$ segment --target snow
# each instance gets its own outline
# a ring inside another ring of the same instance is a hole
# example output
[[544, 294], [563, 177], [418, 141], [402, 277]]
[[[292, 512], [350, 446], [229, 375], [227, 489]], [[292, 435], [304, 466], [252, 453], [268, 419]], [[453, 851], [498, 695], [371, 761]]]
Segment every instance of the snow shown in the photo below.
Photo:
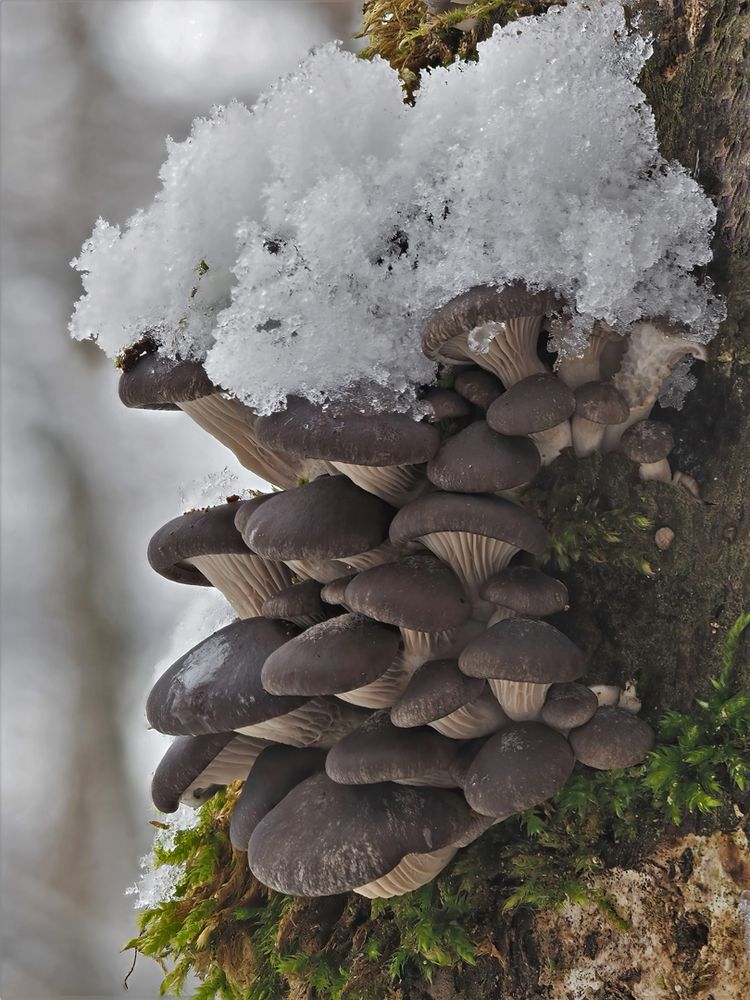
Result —
[[333, 44], [322, 47], [260, 99], [252, 112], [235, 102], [197, 121], [186, 143], [169, 143], [162, 190], [149, 208], [133, 217], [122, 230], [100, 221], [75, 264], [82, 273], [85, 292], [70, 323], [73, 336], [94, 339], [111, 355], [150, 331], [167, 354], [202, 359], [214, 381], [262, 413], [278, 407], [289, 392], [321, 400], [368, 381], [385, 387], [393, 399], [408, 400], [415, 386], [430, 381], [435, 369], [420, 352], [419, 331], [433, 309], [475, 284], [518, 281], [559, 291], [571, 306], [570, 321], [557, 328], [556, 345], [562, 354], [580, 351], [595, 317], [621, 330], [641, 317], [664, 316], [687, 325], [697, 341], [710, 340], [723, 314], [709, 283], [697, 284], [691, 271], [708, 262], [715, 207], [685, 170], [660, 156], [652, 113], [635, 81], [651, 50], [648, 41], [626, 27], [618, 2], [572, 3], [509, 25], [480, 45], [478, 63], [457, 64], [425, 74], [415, 107], [404, 106], [397, 77], [383, 61], [362, 62]]
[[178, 659], [199, 643], [236, 619], [236, 613], [222, 595], [212, 587], [200, 590], [177, 625], [165, 648], [165, 653], [155, 666], [153, 675], [156, 680]]
[[686, 356], [677, 363], [662, 384], [658, 400], [662, 407], [670, 407], [678, 410], [682, 410], [686, 395], [697, 385], [697, 378], [692, 374], [691, 369], [695, 359], [691, 356]]
[[152, 850], [142, 858], [140, 863], [141, 873], [136, 883], [125, 889], [125, 895], [134, 896], [134, 909], [150, 909], [173, 899], [176, 888], [185, 873], [185, 864], [167, 864], [157, 866], [154, 855], [156, 847], [168, 850], [174, 847], [176, 833], [194, 827], [200, 817], [199, 811], [189, 807], [181, 803], [176, 812], [160, 820], [166, 823], [167, 829], [157, 829]]

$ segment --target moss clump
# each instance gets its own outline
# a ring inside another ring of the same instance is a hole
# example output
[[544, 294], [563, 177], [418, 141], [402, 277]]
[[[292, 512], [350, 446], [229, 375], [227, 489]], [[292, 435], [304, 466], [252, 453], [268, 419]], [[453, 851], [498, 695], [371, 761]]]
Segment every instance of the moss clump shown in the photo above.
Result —
[[569, 903], [597, 905], [615, 926], [626, 931], [629, 924], [595, 885], [595, 876], [611, 865], [633, 863], [669, 826], [695, 814], [710, 814], [737, 825], [737, 809], [750, 785], [750, 695], [735, 690], [735, 675], [745, 630], [750, 626], [750, 612], [737, 619], [722, 645], [721, 666], [710, 696], [688, 713], [667, 712], [660, 723], [658, 745], [643, 766], [604, 773], [579, 766], [554, 800], [489, 830], [432, 883], [415, 892], [386, 901], [369, 901], [353, 895], [311, 900], [283, 896], [266, 889], [248, 872], [245, 854], [233, 850], [228, 837], [229, 818], [240, 787], [233, 785], [202, 806], [197, 825], [155, 845], [155, 865], [182, 865], [174, 898], [140, 914], [140, 935], [127, 945], [159, 961], [167, 971], [161, 992], [180, 993], [191, 971], [203, 982], [194, 996], [202, 1000], [279, 1000], [300, 983], [309, 996], [342, 1000], [372, 1000], [397, 995], [396, 985], [403, 980], [430, 980], [436, 968], [474, 964], [480, 955], [493, 951], [487, 943], [499, 909], [508, 913], [523, 907], [542, 911]]

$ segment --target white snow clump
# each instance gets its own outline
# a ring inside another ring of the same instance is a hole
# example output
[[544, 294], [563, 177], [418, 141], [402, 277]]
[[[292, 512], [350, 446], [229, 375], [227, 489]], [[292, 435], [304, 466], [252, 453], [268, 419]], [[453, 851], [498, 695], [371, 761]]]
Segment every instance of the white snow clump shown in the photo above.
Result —
[[520, 281], [563, 294], [574, 317], [560, 346], [563, 353], [580, 352], [594, 318], [622, 329], [641, 317], [663, 316], [688, 326], [697, 341], [712, 338], [723, 312], [708, 283], [697, 284], [691, 270], [708, 262], [716, 208], [686, 171], [660, 155], [653, 117], [635, 81], [651, 50], [648, 42], [627, 27], [620, 3], [593, 0], [513, 22], [479, 45], [479, 60], [425, 72], [414, 108], [404, 105], [397, 76], [382, 60], [362, 61], [332, 43], [313, 52], [296, 73], [280, 81], [249, 111], [237, 102], [196, 121], [186, 142], [171, 143], [161, 174], [163, 186], [152, 205], [119, 229], [100, 220], [74, 265], [82, 272], [85, 291], [70, 323], [74, 337], [95, 339], [111, 356], [149, 332], [165, 354], [202, 360], [213, 381], [264, 414], [278, 407], [290, 392], [316, 399], [335, 396], [364, 379], [405, 397], [433, 377], [434, 368], [420, 352], [420, 329], [432, 310], [472, 285]]

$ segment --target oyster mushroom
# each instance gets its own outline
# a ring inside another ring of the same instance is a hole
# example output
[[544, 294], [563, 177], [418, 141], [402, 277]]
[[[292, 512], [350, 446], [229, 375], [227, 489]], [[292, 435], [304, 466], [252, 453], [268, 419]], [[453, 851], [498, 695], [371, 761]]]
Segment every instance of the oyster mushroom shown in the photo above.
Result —
[[639, 463], [639, 476], [643, 481], [655, 480], [672, 483], [672, 472], [667, 458], [673, 447], [673, 436], [669, 426], [655, 421], [643, 420], [630, 426], [623, 435], [619, 444], [619, 450], [632, 461]]
[[496, 606], [496, 611], [489, 620], [488, 626], [494, 625], [499, 621], [514, 617], [537, 618], [545, 617], [559, 613], [568, 608], [568, 591], [563, 583], [532, 567], [520, 566], [511, 566], [487, 580], [480, 590], [480, 597]]
[[260, 613], [264, 618], [286, 620], [302, 628], [308, 628], [331, 617], [336, 611], [321, 599], [321, 586], [317, 581], [308, 580], [293, 584], [267, 598], [263, 602]]
[[534, 442], [540, 454], [542, 464], [550, 465], [563, 449], [572, 445], [571, 427], [569, 420], [575, 409], [575, 395], [556, 375], [544, 372], [529, 376], [517, 382], [491, 404], [487, 412], [487, 423], [494, 430], [503, 435], [528, 435]]
[[443, 442], [438, 452], [427, 465], [427, 477], [438, 489], [450, 492], [473, 493], [493, 493], [511, 489], [531, 481], [538, 471], [540, 464], [539, 454], [533, 442], [526, 437], [516, 436], [512, 437], [495, 433], [485, 421], [476, 421]]
[[471, 367], [460, 370], [456, 375], [454, 383], [454, 390], [466, 399], [473, 405], [483, 412], [487, 410], [493, 401], [503, 393], [503, 386], [499, 379], [490, 372], [480, 368]]
[[603, 382], [587, 382], [575, 389], [575, 412], [571, 421], [572, 441], [576, 456], [582, 458], [601, 451], [606, 428], [624, 422], [628, 415], [628, 407], [626, 401], [611, 383]]
[[[593, 325], [588, 344], [582, 354], [577, 356], [568, 356], [560, 358], [555, 366], [558, 377], [573, 390], [589, 382], [598, 382], [607, 378], [616, 371], [627, 344], [626, 338], [620, 335], [611, 327], [600, 321]], [[609, 355], [613, 353], [617, 356], [617, 362], [614, 366], [607, 364]]]
[[584, 725], [571, 731], [569, 735], [570, 744], [577, 759], [587, 766], [602, 770], [630, 767], [642, 762], [653, 747], [655, 740], [654, 733], [650, 726], [631, 712], [617, 707], [600, 707]]
[[594, 715], [598, 706], [597, 696], [589, 687], [575, 683], [564, 683], [551, 685], [541, 711], [541, 720], [550, 727], [567, 736], [570, 730], [583, 725]]

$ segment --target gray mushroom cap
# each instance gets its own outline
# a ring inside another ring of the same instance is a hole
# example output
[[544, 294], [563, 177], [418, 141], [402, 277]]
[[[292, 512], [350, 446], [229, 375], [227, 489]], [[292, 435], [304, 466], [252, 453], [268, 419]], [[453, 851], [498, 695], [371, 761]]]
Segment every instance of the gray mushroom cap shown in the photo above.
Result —
[[392, 520], [390, 528], [391, 543], [400, 546], [433, 532], [467, 532], [502, 540], [533, 554], [542, 554], [550, 543], [549, 535], [535, 516], [526, 510], [500, 497], [476, 494], [468, 495], [444, 492], [436, 492], [421, 497], [402, 508]]
[[519, 283], [499, 288], [488, 286], [476, 286], [457, 296], [435, 311], [423, 329], [422, 338], [422, 350], [430, 360], [466, 363], [465, 358], [460, 355], [454, 356], [447, 342], [456, 336], [467, 335], [476, 328], [491, 322], [500, 323], [522, 317], [541, 316], [559, 307], [559, 301], [549, 292], [531, 292]]
[[345, 606], [344, 599], [346, 588], [350, 582], [354, 579], [357, 574], [351, 574], [347, 576], [340, 577], [326, 584], [321, 588], [320, 595], [323, 602], [329, 605]]
[[229, 502], [203, 510], [192, 511], [171, 520], [156, 531], [149, 542], [147, 556], [150, 565], [159, 574], [172, 581], [196, 585], [211, 586], [210, 582], [199, 569], [187, 561], [195, 556], [230, 554], [250, 555], [251, 551], [245, 544], [233, 521], [241, 502]]
[[510, 489], [528, 482], [534, 477], [540, 466], [539, 452], [532, 441], [525, 437], [513, 437], [497, 434], [483, 420], [475, 422], [444, 441], [437, 453], [427, 465], [427, 478], [440, 489], [451, 492], [478, 493], [490, 493]]
[[380, 565], [357, 574], [345, 589], [344, 598], [346, 605], [354, 610], [388, 624], [423, 632], [437, 632], [461, 626], [469, 617], [471, 608], [458, 579], [450, 568], [432, 555], [417, 554], [403, 558], [397, 562]]
[[568, 591], [563, 583], [535, 568], [523, 566], [511, 566], [484, 582], [479, 594], [483, 599], [501, 607], [507, 608], [524, 617], [546, 617], [563, 611], [568, 605]]
[[320, 896], [342, 893], [367, 884], [393, 870], [407, 854], [429, 853], [452, 844], [469, 830], [476, 820], [460, 794], [446, 789], [418, 788], [385, 783], [363, 786], [347, 786], [332, 781], [325, 775], [314, 775], [296, 786], [257, 826], [249, 841], [248, 860], [252, 872], [262, 883], [279, 892], [309, 896]]
[[388, 670], [399, 650], [400, 638], [398, 631], [359, 614], [344, 614], [313, 626], [272, 652], [264, 664], [261, 677], [264, 688], [273, 694], [315, 696], [348, 692], [373, 682]]
[[573, 392], [558, 376], [547, 373], [537, 373], [520, 380], [490, 405], [486, 416], [487, 422], [493, 430], [506, 435], [524, 435], [541, 432], [562, 423], [574, 413], [576, 404]]
[[460, 671], [456, 660], [438, 660], [425, 663], [415, 672], [403, 694], [390, 710], [390, 717], [393, 724], [401, 728], [410, 728], [427, 725], [448, 715], [479, 697], [486, 686], [482, 679], [468, 677]]
[[428, 404], [432, 411], [432, 415], [428, 415], [427, 420], [432, 423], [448, 420], [459, 420], [471, 415], [471, 407], [465, 398], [453, 390], [437, 387], [431, 387], [422, 395], [422, 402]]
[[650, 420], [643, 420], [634, 424], [624, 432], [619, 444], [619, 450], [627, 457], [633, 461], [643, 464], [655, 463], [667, 457], [673, 448], [673, 436], [670, 427], [666, 424]]
[[506, 818], [539, 804], [558, 792], [568, 780], [575, 763], [574, 755], [567, 741], [558, 733], [546, 726], [533, 722], [514, 723], [488, 739], [469, 767], [464, 785], [464, 793], [471, 808], [482, 815]]
[[454, 383], [455, 391], [480, 409], [486, 411], [493, 402], [503, 393], [504, 389], [501, 381], [489, 371], [479, 368], [471, 368], [460, 371], [456, 376]]
[[[157, 766], [151, 784], [151, 797], [156, 808], [162, 812], [168, 813], [175, 812], [179, 807], [182, 794], [205, 770], [218, 755], [238, 734], [230, 731], [199, 736], [179, 736], [175, 738]], [[206, 799], [213, 792], [218, 791], [221, 786], [213, 785], [206, 788]]]
[[286, 410], [257, 418], [256, 431], [259, 443], [273, 450], [280, 450], [299, 458], [320, 459], [358, 465], [381, 466], [422, 463], [432, 457], [441, 443], [439, 433], [431, 424], [415, 421], [405, 413], [362, 413], [354, 409], [329, 406], [325, 408], [298, 397], [289, 397]]
[[281, 745], [268, 747], [261, 752], [247, 778], [232, 811], [229, 834], [233, 848], [242, 851], [247, 851], [250, 837], [261, 820], [298, 784], [316, 773], [324, 771], [326, 751], [309, 748], [294, 748]]
[[616, 707], [599, 707], [589, 721], [569, 734], [569, 740], [576, 758], [582, 763], [590, 767], [603, 770], [630, 767], [642, 762], [653, 747], [655, 740], [653, 731], [649, 725], [630, 712]]
[[624, 422], [628, 418], [629, 408], [627, 402], [612, 383], [592, 381], [579, 386], [575, 391], [575, 415], [597, 424], [606, 425], [612, 425]]
[[261, 609], [264, 617], [272, 619], [292, 620], [297, 617], [310, 616], [326, 617], [332, 613], [331, 606], [321, 600], [321, 585], [317, 581], [307, 580], [292, 585], [272, 595], [265, 600]]
[[388, 711], [374, 712], [361, 726], [345, 736], [329, 752], [326, 762], [326, 772], [332, 780], [345, 784], [370, 784], [385, 781], [417, 781], [435, 773], [447, 774], [457, 754], [457, 742], [428, 727], [411, 729], [397, 728], [390, 720]]
[[259, 507], [253, 500], [241, 504], [236, 515], [235, 522], [246, 544], [252, 549], [267, 558], [282, 560], [297, 559], [327, 559], [348, 556], [375, 548], [387, 538], [389, 525], [394, 509], [377, 497], [359, 488], [343, 476], [323, 476], [301, 487], [272, 495]]
[[589, 688], [584, 685], [573, 683], [552, 684], [549, 690], [541, 713], [542, 721], [553, 728], [568, 730], [582, 726], [591, 719], [597, 709], [598, 701], [595, 693]]
[[254, 618], [234, 622], [206, 638], [177, 660], [157, 681], [149, 694], [146, 710], [149, 723], [157, 731], [174, 735], [199, 735], [217, 733], [252, 725], [286, 714], [304, 703], [305, 698], [277, 697], [266, 692], [261, 683], [261, 670], [267, 657], [298, 632], [290, 623]]
[[220, 391], [208, 377], [201, 363], [193, 361], [180, 361], [166, 357], [153, 351], [141, 355], [124, 370], [119, 379], [119, 396], [124, 405], [131, 408], [178, 410], [180, 402], [190, 401]]
[[575, 680], [583, 674], [584, 657], [580, 650], [562, 633], [548, 623], [535, 619], [517, 617], [501, 621], [492, 626], [466, 646], [459, 657], [460, 670], [470, 676], [539, 684], [568, 682]]

